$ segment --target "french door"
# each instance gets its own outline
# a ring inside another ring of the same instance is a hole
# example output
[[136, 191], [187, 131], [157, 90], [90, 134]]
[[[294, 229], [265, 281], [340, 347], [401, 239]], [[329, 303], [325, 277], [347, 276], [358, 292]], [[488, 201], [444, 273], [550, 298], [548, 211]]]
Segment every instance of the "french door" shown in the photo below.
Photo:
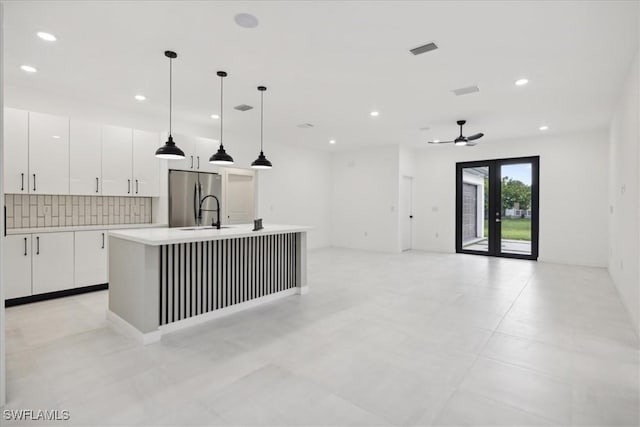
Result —
[[456, 163], [456, 252], [463, 253], [537, 260], [538, 255], [539, 205], [539, 156]]

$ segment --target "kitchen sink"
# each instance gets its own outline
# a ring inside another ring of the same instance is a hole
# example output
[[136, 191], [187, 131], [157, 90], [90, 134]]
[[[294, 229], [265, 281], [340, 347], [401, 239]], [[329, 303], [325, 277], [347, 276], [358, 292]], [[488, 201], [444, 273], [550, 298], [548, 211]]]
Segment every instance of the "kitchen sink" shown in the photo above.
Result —
[[[196, 227], [180, 228], [180, 230], [185, 231], [204, 230], [214, 230], [218, 229], [216, 227], [208, 226], [203, 226], [199, 227]], [[230, 228], [232, 227], [225, 226], [221, 226], [220, 229], [225, 229]]]

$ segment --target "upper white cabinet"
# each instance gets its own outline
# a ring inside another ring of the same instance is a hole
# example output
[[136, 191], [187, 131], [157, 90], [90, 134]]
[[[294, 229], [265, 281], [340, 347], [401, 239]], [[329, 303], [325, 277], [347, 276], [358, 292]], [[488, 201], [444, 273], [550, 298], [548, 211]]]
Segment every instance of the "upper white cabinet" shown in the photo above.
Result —
[[4, 238], [3, 251], [3, 259], [4, 263], [2, 271], [2, 277], [5, 288], [4, 298], [9, 299], [28, 296], [32, 294], [31, 265], [32, 260], [31, 241], [31, 235], [25, 234], [23, 235], [9, 235]]
[[[108, 196], [133, 196], [132, 169], [132, 143], [133, 133], [132, 129], [114, 126], [102, 126], [102, 194]], [[157, 160], [150, 152], [148, 160], [151, 162]]]
[[69, 194], [69, 118], [39, 113], [29, 113], [29, 189], [29, 193], [40, 194]]
[[207, 138], [199, 137], [196, 141], [196, 170], [204, 172], [218, 172], [218, 166], [213, 164], [209, 163], [209, 158], [218, 151], [219, 143], [217, 140]]
[[136, 196], [152, 197], [156, 197], [160, 195], [160, 161], [154, 155], [160, 144], [160, 135], [156, 133], [137, 130], [133, 130], [133, 157], [132, 194]]
[[[190, 171], [195, 171], [197, 163], [196, 154], [196, 138], [179, 134], [174, 134], [173, 138], [176, 145], [185, 153], [185, 158], [180, 160], [169, 160], [168, 165], [169, 169], [185, 170]], [[165, 141], [167, 136], [165, 133], [163, 137]]]
[[101, 195], [102, 160], [101, 125], [73, 120], [70, 121], [70, 194], [79, 195]]
[[57, 232], [55, 233], [32, 234], [32, 288], [33, 294], [38, 294], [62, 290], [70, 288], [74, 282], [74, 232]]
[[6, 193], [28, 193], [28, 176], [29, 172], [28, 165], [29, 157], [28, 134], [28, 112], [5, 107], [4, 112], [4, 159], [4, 189]]

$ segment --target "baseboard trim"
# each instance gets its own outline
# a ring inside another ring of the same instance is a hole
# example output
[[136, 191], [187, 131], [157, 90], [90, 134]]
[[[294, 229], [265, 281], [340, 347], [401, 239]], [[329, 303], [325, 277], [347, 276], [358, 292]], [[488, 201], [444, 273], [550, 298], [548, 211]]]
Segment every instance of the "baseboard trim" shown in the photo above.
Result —
[[306, 291], [302, 291], [300, 287], [295, 287], [267, 295], [244, 302], [185, 319], [160, 326], [159, 329], [162, 335], [180, 330], [197, 325], [242, 311], [267, 303], [297, 294], [306, 293]]
[[9, 307], [53, 299], [65, 297], [108, 289], [108, 282], [103, 284], [100, 284], [68, 289], [46, 293], [10, 299], [5, 299], [5, 307]]
[[161, 332], [157, 330], [147, 333], [143, 333], [115, 313], [110, 310], [107, 310], [106, 317], [110, 325], [117, 331], [132, 338], [142, 345], [148, 345], [160, 341], [161, 337]]

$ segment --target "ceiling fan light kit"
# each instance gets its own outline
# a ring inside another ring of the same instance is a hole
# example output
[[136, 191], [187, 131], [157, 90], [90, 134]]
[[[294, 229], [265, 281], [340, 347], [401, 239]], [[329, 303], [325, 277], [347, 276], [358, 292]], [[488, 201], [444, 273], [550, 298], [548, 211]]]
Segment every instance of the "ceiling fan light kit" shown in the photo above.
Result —
[[474, 146], [478, 143], [472, 141], [478, 140], [484, 136], [484, 133], [479, 133], [466, 137], [463, 135], [462, 127], [466, 124], [466, 120], [458, 120], [457, 124], [460, 128], [460, 133], [458, 137], [451, 141], [438, 141], [440, 140], [427, 141], [431, 144], [441, 144], [452, 143], [457, 146]]

